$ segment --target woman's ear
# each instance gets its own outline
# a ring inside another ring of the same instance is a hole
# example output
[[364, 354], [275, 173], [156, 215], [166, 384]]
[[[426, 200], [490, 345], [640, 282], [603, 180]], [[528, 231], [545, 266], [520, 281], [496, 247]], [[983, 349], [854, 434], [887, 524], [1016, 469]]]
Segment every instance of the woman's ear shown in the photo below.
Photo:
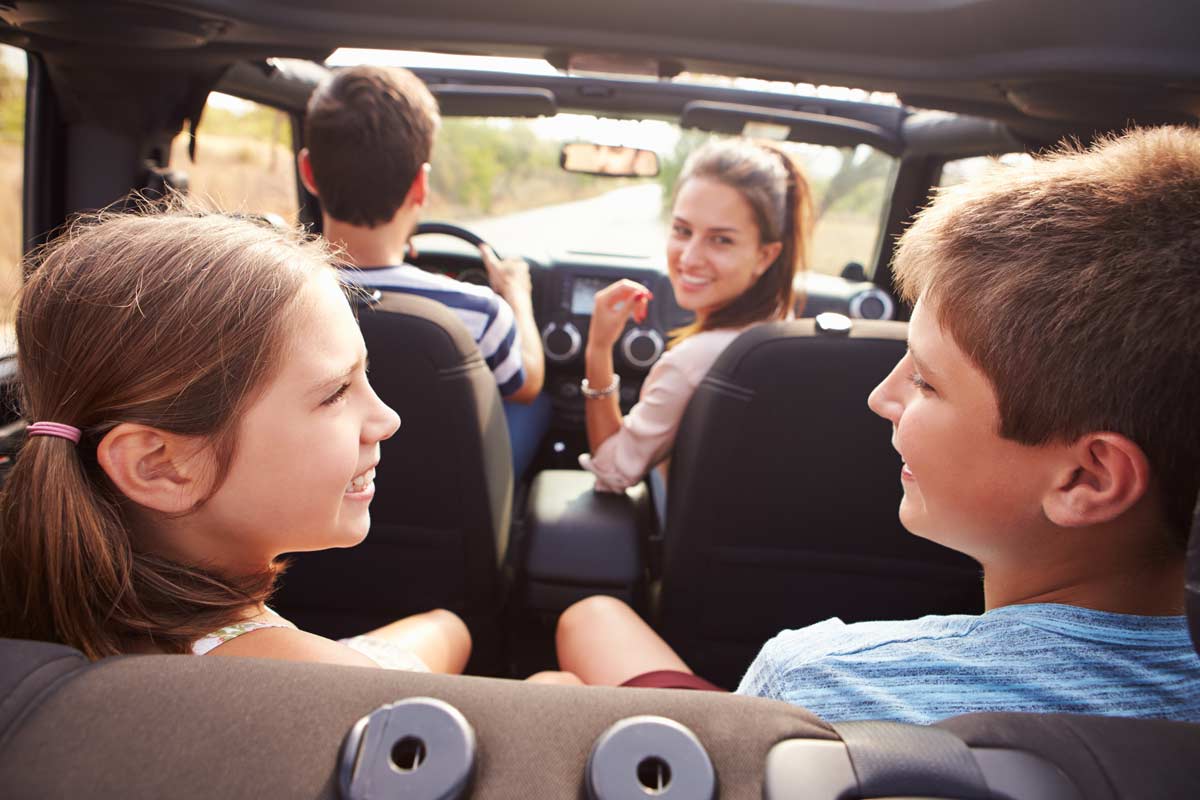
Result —
[[1065, 449], [1067, 458], [1054, 485], [1048, 492], [1043, 503], [1043, 510], [1052, 522], [1063, 527], [1081, 527], [1110, 521], [1124, 514], [1147, 493], [1150, 481], [1150, 466], [1146, 455], [1136, 443], [1121, 434], [1103, 432], [1085, 435]]
[[140, 424], [123, 423], [116, 426], [103, 437], [97, 449], [97, 460], [108, 477], [121, 493], [140, 506], [167, 514], [185, 513], [203, 499], [209, 484], [209, 459], [204, 442], [196, 437], [181, 436]]
[[782, 242], [770, 242], [760, 246], [759, 257], [753, 273], [755, 279], [761, 277], [778, 257], [782, 250], [783, 245]]

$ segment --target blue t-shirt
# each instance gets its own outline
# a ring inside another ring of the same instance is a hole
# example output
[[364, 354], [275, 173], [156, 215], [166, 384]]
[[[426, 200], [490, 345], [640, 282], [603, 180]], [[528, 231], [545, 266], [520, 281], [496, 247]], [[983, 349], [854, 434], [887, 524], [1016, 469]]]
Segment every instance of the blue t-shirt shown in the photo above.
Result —
[[925, 724], [958, 714], [987, 711], [1058, 712], [1200, 721], [1200, 658], [1192, 647], [1185, 616], [1154, 617], [1116, 614], [1057, 604], [1031, 604], [1000, 607], [980, 615], [929, 616], [916, 620], [846, 624], [835, 618], [797, 630], [785, 631], [766, 643], [740, 683], [737, 693], [778, 699], [804, 707], [830, 721], [876, 719]]
[[430, 273], [408, 264], [396, 266], [344, 270], [345, 278], [357, 284], [369, 288], [414, 294], [437, 301], [450, 308], [465, 325], [479, 347], [482, 356], [494, 375], [501, 395], [507, 397], [519, 390], [526, 380], [515, 317], [509, 304], [489, 287], [460, 282], [443, 275]]

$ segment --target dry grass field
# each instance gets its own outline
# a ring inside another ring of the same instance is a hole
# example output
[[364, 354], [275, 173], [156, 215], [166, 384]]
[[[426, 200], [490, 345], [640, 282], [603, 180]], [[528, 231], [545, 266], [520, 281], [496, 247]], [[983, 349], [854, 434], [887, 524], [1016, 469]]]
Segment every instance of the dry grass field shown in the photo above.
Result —
[[879, 218], [869, 214], [850, 212], [827, 212], [818, 220], [814, 230], [809, 266], [812, 271], [839, 276], [847, 263], [854, 261], [863, 265], [869, 275], [873, 267], [879, 228]]
[[195, 163], [190, 162], [187, 151], [188, 135], [178, 135], [172, 145], [171, 168], [188, 173], [189, 194], [222, 210], [277, 215], [292, 223], [297, 222], [298, 201], [293, 158], [290, 149], [280, 144], [243, 137], [216, 135], [202, 131], [197, 146]]

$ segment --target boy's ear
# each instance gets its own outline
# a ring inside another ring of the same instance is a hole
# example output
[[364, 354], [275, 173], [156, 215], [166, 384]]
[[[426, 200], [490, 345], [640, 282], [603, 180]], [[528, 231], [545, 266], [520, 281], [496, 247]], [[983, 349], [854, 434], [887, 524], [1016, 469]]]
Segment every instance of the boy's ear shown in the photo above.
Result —
[[207, 460], [202, 452], [204, 443], [194, 437], [184, 437], [139, 424], [121, 423], [103, 437], [97, 449], [97, 460], [103, 470], [120, 492], [140, 506], [167, 514], [185, 513], [203, 498], [208, 485]]
[[314, 180], [313, 175], [310, 154], [308, 148], [302, 148], [297, 155], [297, 165], [299, 174], [302, 182], [308, 192], [314, 196], [319, 197], [319, 193]]
[[405, 198], [405, 203], [410, 204], [415, 208], [419, 208], [424, 206], [428, 199], [429, 189], [429, 177], [431, 169], [431, 163], [425, 162], [421, 166]]
[[1146, 455], [1136, 443], [1121, 434], [1102, 432], [1085, 435], [1067, 448], [1067, 458], [1054, 485], [1044, 499], [1043, 509], [1050, 521], [1064, 527], [1081, 527], [1110, 521], [1120, 516], [1138, 502], [1147, 493], [1150, 482], [1150, 466]]

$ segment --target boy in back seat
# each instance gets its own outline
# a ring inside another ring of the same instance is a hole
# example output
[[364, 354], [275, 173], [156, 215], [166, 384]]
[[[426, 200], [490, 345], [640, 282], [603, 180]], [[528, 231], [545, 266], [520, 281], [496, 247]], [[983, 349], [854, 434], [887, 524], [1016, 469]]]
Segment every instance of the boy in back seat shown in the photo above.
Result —
[[[1190, 128], [1136, 130], [1085, 149], [1067, 148], [1022, 166], [998, 166], [980, 179], [941, 192], [899, 241], [894, 270], [899, 294], [913, 305], [908, 352], [869, 398], [870, 408], [893, 423], [892, 443], [903, 459], [900, 517], [908, 531], [977, 558], [983, 569], [986, 613], [847, 625], [836, 619], [778, 635], [766, 644], [744, 677], [738, 692], [787, 700], [832, 720], [871, 718], [923, 723], [972, 711], [1070, 712], [1200, 721], [1200, 660], [1190, 644], [1183, 608], [1185, 554], [1200, 478], [1200, 192], [1200, 133]], [[587, 684], [707, 687], [626, 605], [594, 596], [565, 611], [558, 626], [559, 664]]]

